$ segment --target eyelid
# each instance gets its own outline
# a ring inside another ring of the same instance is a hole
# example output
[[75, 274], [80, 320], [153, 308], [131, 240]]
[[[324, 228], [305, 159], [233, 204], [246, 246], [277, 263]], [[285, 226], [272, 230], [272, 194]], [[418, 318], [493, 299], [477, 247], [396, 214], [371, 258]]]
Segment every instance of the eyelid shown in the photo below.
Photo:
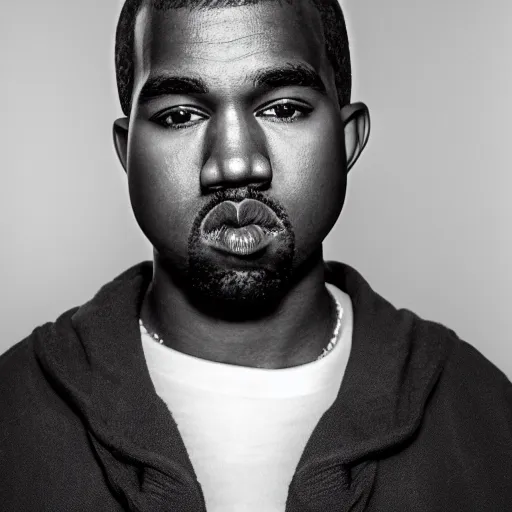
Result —
[[267, 109], [275, 105], [286, 104], [294, 104], [299, 105], [305, 108], [312, 109], [313, 107], [309, 104], [303, 100], [295, 98], [288, 97], [286, 98], [282, 98], [270, 100], [262, 105], [260, 105], [256, 111], [257, 112]]
[[185, 110], [192, 113], [203, 117], [204, 118], [208, 118], [210, 115], [197, 107], [192, 105], [186, 105], [179, 104], [181, 105], [176, 105], [172, 107], [169, 107], [158, 112], [149, 118], [151, 121], [160, 120], [171, 114], [173, 112], [177, 110]]

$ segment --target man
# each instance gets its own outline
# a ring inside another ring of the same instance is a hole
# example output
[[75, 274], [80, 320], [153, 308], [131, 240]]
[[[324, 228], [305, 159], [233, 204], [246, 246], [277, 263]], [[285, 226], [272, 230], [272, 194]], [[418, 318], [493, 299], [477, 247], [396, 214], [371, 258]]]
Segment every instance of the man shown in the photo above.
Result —
[[367, 106], [350, 102], [350, 57], [342, 13], [335, 0], [263, 0], [217, 1], [127, 0], [118, 23], [116, 51], [117, 78], [124, 117], [114, 123], [115, 148], [126, 173], [136, 220], [154, 247], [154, 261], [136, 265], [103, 287], [89, 302], [38, 328], [0, 358], [1, 392], [0, 414], [1, 510], [188, 511], [506, 511], [512, 504], [512, 383], [495, 367], [449, 329], [393, 307], [347, 264], [323, 262], [322, 242], [338, 218], [344, 202], [347, 175], [365, 147], [370, 130]]

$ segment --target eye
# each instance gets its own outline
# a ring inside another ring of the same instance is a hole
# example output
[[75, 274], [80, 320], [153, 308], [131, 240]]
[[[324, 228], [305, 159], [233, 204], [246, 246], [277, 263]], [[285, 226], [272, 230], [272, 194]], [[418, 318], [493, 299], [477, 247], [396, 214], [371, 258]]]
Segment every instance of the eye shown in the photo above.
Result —
[[256, 117], [262, 117], [272, 122], [285, 122], [289, 123], [301, 118], [307, 117], [313, 110], [311, 107], [286, 100], [266, 108], [258, 113]]
[[188, 107], [178, 106], [167, 110], [164, 112], [153, 117], [152, 120], [167, 128], [178, 129], [186, 128], [194, 125], [206, 118], [206, 115]]

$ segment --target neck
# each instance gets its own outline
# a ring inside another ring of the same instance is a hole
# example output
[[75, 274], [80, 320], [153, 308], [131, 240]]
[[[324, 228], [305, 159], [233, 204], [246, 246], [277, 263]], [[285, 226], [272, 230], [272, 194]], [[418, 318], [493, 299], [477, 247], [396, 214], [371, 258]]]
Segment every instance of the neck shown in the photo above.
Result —
[[155, 252], [153, 278], [143, 302], [141, 317], [149, 331], [157, 333], [165, 342], [167, 346], [202, 359], [242, 366], [274, 369], [296, 366], [316, 360], [331, 337], [335, 321], [335, 308], [325, 286], [323, 260], [321, 256], [303, 272], [277, 307], [261, 316], [242, 320], [223, 320], [207, 314], [190, 301], [185, 291], [177, 286], [170, 273]]

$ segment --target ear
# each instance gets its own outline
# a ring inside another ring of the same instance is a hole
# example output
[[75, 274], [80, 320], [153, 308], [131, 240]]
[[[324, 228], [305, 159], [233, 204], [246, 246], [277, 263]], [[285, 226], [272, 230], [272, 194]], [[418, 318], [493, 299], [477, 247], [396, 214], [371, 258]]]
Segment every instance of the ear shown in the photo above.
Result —
[[368, 109], [366, 105], [362, 103], [354, 103], [345, 106], [341, 110], [342, 119], [345, 127], [345, 142], [347, 161], [347, 173], [351, 169], [360, 156], [368, 141], [370, 133], [370, 117]]
[[113, 125], [113, 135], [114, 145], [118, 158], [126, 173], [127, 167], [127, 158], [128, 136], [129, 121], [128, 118], [120, 118], [115, 121]]

